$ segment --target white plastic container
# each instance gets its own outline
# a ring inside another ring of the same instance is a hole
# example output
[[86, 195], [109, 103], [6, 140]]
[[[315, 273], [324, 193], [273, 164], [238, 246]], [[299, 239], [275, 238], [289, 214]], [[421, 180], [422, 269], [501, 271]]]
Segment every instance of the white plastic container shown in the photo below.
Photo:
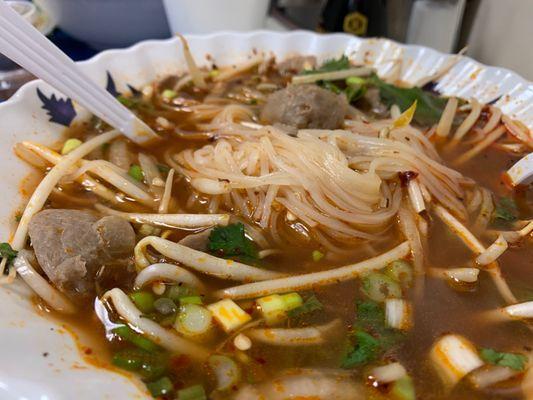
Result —
[[209, 33], [223, 30], [246, 31], [264, 28], [270, 0], [163, 0], [170, 28], [173, 33], [192, 33], [196, 34]]

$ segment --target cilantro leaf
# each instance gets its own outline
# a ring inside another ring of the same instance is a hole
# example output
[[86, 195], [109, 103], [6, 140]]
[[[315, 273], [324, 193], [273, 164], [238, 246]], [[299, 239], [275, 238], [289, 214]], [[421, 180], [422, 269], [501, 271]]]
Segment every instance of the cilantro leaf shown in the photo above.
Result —
[[369, 329], [375, 329], [379, 327], [384, 326], [385, 314], [383, 308], [376, 302], [370, 301], [357, 302], [357, 318], [356, 325], [362, 329], [368, 330]]
[[7, 265], [9, 265], [17, 255], [19, 253], [13, 249], [9, 243], [3, 242], [4, 243], [0, 243], [0, 257], [3, 258], [7, 258]]
[[357, 318], [354, 327], [355, 329], [352, 337], [356, 342], [355, 346], [349, 348], [342, 362], [342, 368], [350, 368], [357, 365], [362, 365], [375, 360], [390, 348], [397, 344], [404, 336], [401, 332], [389, 328], [385, 326], [385, 316], [383, 308], [377, 302], [371, 301], [357, 302]]
[[306, 70], [301, 73], [304, 75], [313, 74], [317, 73], [330, 72], [344, 70], [349, 69], [351, 66], [349, 58], [345, 55], [343, 55], [337, 59], [331, 59], [327, 60], [317, 69]]
[[481, 358], [485, 361], [491, 364], [496, 365], [508, 367], [514, 370], [521, 371], [525, 369], [527, 358], [526, 356], [521, 354], [513, 353], [498, 352], [493, 349], [489, 348], [482, 348], [480, 351]]
[[314, 294], [307, 298], [302, 305], [292, 310], [288, 311], [288, 315], [290, 318], [299, 317], [299, 316], [323, 309], [323, 305]]
[[375, 75], [368, 79], [370, 83], [379, 89], [381, 101], [389, 107], [394, 104], [398, 105], [402, 112], [409, 108], [416, 99], [417, 103], [417, 108], [413, 119], [420, 124], [433, 124], [439, 120], [446, 104], [447, 100], [417, 87], [409, 88], [401, 88], [387, 83], [383, 81]]
[[518, 218], [518, 210], [516, 204], [512, 198], [502, 197], [497, 203], [492, 215], [491, 219], [493, 223], [498, 224], [503, 224], [516, 221]]
[[244, 226], [241, 222], [235, 224], [231, 224], [224, 227], [215, 227], [209, 235], [208, 244], [208, 251], [224, 258], [236, 258], [245, 262], [250, 262], [257, 261], [258, 257], [258, 251], [256, 246], [253, 241], [246, 236]]
[[341, 366], [344, 368], [350, 368], [361, 365], [364, 365], [376, 359], [381, 352], [381, 346], [378, 340], [369, 334], [361, 330], [357, 330], [353, 335], [355, 339], [356, 343], [348, 352], [343, 359]]

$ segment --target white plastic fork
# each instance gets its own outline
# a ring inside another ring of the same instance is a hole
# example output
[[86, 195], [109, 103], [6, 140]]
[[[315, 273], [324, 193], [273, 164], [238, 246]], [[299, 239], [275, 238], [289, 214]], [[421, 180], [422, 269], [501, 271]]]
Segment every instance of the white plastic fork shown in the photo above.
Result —
[[158, 139], [159, 137], [154, 131], [104, 89], [98, 86], [93, 80], [83, 73], [73, 61], [35, 28], [18, 15], [11, 7], [2, 0], [0, 0], [0, 52], [87, 109], [132, 140], [137, 143], [143, 145]]

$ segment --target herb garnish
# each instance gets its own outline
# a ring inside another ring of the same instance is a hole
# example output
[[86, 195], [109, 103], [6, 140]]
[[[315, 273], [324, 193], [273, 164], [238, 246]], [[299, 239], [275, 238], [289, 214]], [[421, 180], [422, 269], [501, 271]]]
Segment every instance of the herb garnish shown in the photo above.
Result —
[[287, 313], [290, 318], [293, 318], [308, 314], [314, 311], [323, 310], [323, 305], [314, 294], [305, 300], [303, 304], [296, 308], [291, 310]]
[[341, 365], [344, 369], [367, 364], [377, 359], [387, 350], [396, 344], [399, 340], [403, 338], [403, 334], [385, 326], [385, 317], [383, 308], [377, 303], [373, 301], [366, 301], [357, 303], [357, 320], [354, 325], [352, 337], [353, 343], [349, 348], [342, 361]]
[[231, 224], [224, 227], [215, 227], [209, 236], [208, 243], [208, 251], [220, 257], [236, 259], [246, 263], [255, 263], [258, 259], [258, 251], [254, 242], [246, 236], [244, 226], [241, 222], [235, 224]]
[[4, 243], [0, 243], [0, 257], [3, 258], [7, 258], [7, 266], [9, 266], [17, 255], [18, 253], [17, 251], [13, 249], [9, 243], [3, 242]]
[[507, 224], [516, 221], [518, 218], [518, 211], [517, 206], [513, 199], [507, 197], [503, 197], [499, 199], [493, 212], [491, 218], [492, 223], [497, 224]]
[[482, 348], [480, 351], [481, 358], [485, 361], [491, 364], [501, 366], [508, 367], [514, 370], [519, 371], [523, 371], [525, 368], [527, 360], [526, 356], [522, 354], [512, 353], [498, 352], [493, 349], [489, 348]]

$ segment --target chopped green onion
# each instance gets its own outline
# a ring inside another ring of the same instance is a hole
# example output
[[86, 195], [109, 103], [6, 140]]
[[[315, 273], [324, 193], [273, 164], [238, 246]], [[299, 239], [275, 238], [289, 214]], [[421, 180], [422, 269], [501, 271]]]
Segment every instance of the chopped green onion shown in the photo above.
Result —
[[134, 331], [129, 327], [125, 325], [113, 329], [112, 332], [121, 338], [129, 342], [142, 349], [149, 351], [155, 351], [159, 349], [159, 348], [155, 343], [148, 339], [144, 337], [140, 334]]
[[205, 391], [202, 385], [195, 385], [178, 391], [177, 394], [177, 400], [207, 400], [207, 395], [206, 397]]
[[314, 262], [318, 262], [326, 255], [318, 250], [314, 250], [312, 253], [312, 258]]
[[184, 296], [179, 298], [179, 301], [181, 305], [188, 304], [195, 304], [199, 305], [203, 304], [203, 302], [201, 296]]
[[200, 305], [194, 304], [185, 304], [180, 307], [180, 312], [174, 325], [177, 331], [188, 336], [195, 336], [204, 334], [212, 327], [212, 313], [206, 308]]
[[134, 100], [124, 96], [121, 95], [117, 97], [117, 100], [123, 105], [128, 108], [130, 108], [134, 107], [136, 103]]
[[416, 398], [415, 389], [412, 380], [409, 376], [405, 376], [397, 380], [396, 380], [392, 386], [391, 393], [395, 399], [400, 400], [415, 400]]
[[152, 352], [137, 348], [128, 348], [119, 351], [113, 355], [112, 361], [113, 365], [126, 370], [136, 372], [146, 379], [156, 379], [163, 375], [166, 371], [168, 362], [168, 358], [166, 354], [158, 352]]
[[282, 299], [285, 305], [285, 310], [288, 311], [295, 309], [303, 305], [303, 299], [298, 293], [294, 292], [293, 293], [289, 293], [281, 296]]
[[139, 292], [134, 292], [129, 295], [130, 299], [133, 301], [136, 306], [142, 313], [146, 314], [150, 313], [154, 311], [154, 303], [155, 299], [154, 295], [150, 292], [144, 291], [137, 291]]
[[164, 396], [171, 394], [174, 389], [172, 382], [167, 376], [165, 376], [155, 381], [147, 384], [146, 385], [153, 397], [157, 397]]
[[367, 80], [363, 78], [357, 76], [354, 76], [346, 78], [345, 82], [346, 84], [351, 86], [355, 85], [359, 85], [360, 86], [366, 84]]
[[177, 311], [177, 307], [175, 303], [171, 299], [167, 298], [158, 298], [153, 304], [153, 306], [158, 313], [165, 315], [173, 314]]
[[406, 261], [402, 260], [395, 260], [386, 267], [384, 271], [385, 275], [400, 283], [403, 288], [411, 286], [413, 279], [413, 269], [410, 263]]
[[220, 70], [216, 69], [214, 69], [209, 72], [209, 77], [213, 78], [219, 75], [220, 74]]
[[126, 370], [131, 371], [136, 371], [142, 367], [144, 356], [140, 354], [136, 351], [138, 350], [144, 352], [144, 350], [138, 349], [127, 349], [118, 352], [113, 355], [112, 361], [113, 365]]
[[177, 93], [173, 90], [169, 89], [165, 89], [162, 93], [162, 97], [166, 99], [167, 100], [171, 100], [177, 96]]
[[143, 180], [144, 174], [142, 169], [139, 165], [135, 164], [134, 164], [130, 166], [128, 173], [132, 178], [140, 182]]
[[168, 288], [164, 296], [169, 298], [175, 302], [180, 302], [182, 297], [189, 297], [196, 296], [195, 290], [187, 286], [183, 285], [171, 285], [173, 286], [168, 286]]
[[66, 140], [61, 150], [61, 155], [65, 155], [69, 153], [78, 147], [83, 143], [81, 140], [73, 138]]
[[364, 277], [362, 281], [362, 290], [364, 294], [372, 300], [379, 302], [383, 302], [388, 298], [399, 298], [402, 294], [399, 284], [388, 276], [380, 273], [371, 273]]

